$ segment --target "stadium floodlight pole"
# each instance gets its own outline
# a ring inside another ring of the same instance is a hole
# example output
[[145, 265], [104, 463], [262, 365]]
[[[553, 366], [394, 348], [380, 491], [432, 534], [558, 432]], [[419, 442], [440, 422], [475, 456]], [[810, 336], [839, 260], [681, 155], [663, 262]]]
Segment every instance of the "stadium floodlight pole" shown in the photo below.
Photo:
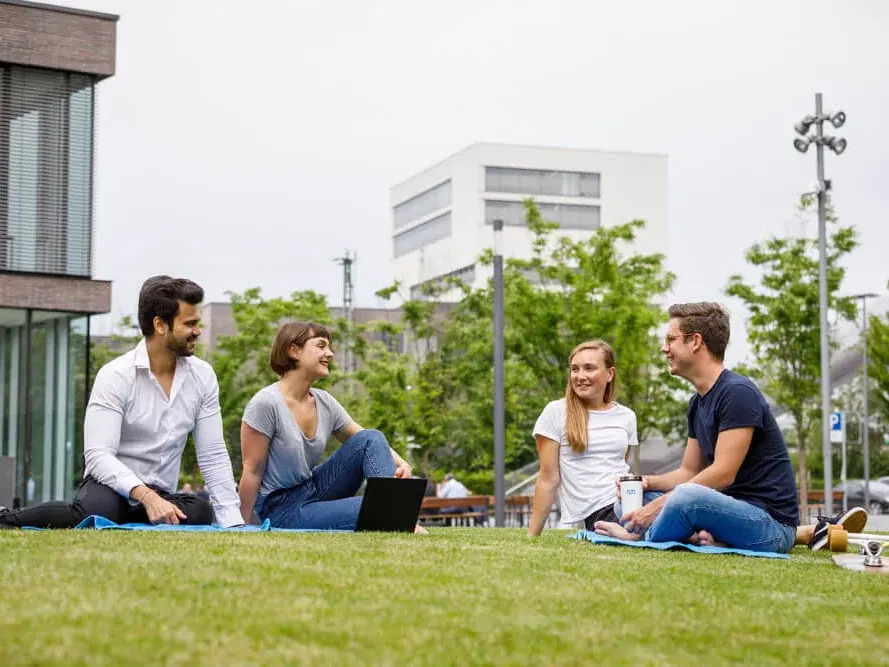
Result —
[[[816, 148], [818, 216], [819, 278], [820, 346], [821, 395], [822, 401], [822, 448], [824, 475], [825, 513], [829, 515], [833, 514], [833, 492], [832, 447], [830, 440], [831, 396], [830, 367], [830, 338], [828, 328], [827, 259], [826, 240], [826, 203], [832, 183], [824, 178], [824, 146], [828, 147], [838, 155], [846, 149], [847, 143], [844, 138], [823, 135], [823, 123], [828, 120], [835, 128], [840, 128], [845, 122], [846, 116], [843, 111], [825, 115], [823, 111], [821, 92], [815, 94], [815, 116], [807, 115], [793, 127], [800, 136], [794, 139], [793, 145], [800, 153], [805, 153], [813, 142]], [[815, 135], [807, 135], [811, 127], [815, 128]]]
[[493, 255], [493, 355], [494, 377], [494, 480], [495, 502], [495, 526], [502, 528], [505, 524], [504, 508], [505, 502], [505, 389], [504, 366], [504, 300], [502, 239], [503, 221], [497, 218], [493, 223], [494, 238]]

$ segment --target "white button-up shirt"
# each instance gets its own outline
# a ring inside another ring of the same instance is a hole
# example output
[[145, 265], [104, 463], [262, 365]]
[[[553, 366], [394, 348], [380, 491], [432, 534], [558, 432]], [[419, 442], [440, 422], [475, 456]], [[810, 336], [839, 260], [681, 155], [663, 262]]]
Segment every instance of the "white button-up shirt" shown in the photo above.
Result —
[[208, 363], [196, 357], [178, 357], [169, 399], [151, 371], [144, 338], [136, 348], [103, 366], [97, 374], [86, 411], [84, 430], [85, 474], [127, 498], [133, 488], [141, 484], [150, 485], [173, 494], [177, 489], [181, 458], [189, 433], [193, 433], [198, 465], [204, 478], [219, 526], [231, 526], [243, 523], [230, 460], [224, 441], [216, 374]]

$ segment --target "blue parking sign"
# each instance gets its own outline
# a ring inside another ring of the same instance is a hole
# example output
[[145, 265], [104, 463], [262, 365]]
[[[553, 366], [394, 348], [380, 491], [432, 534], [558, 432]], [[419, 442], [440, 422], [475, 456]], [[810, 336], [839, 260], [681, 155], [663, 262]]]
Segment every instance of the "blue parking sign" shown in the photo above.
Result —
[[835, 411], [831, 413], [830, 420], [830, 439], [831, 443], [838, 444], [842, 443], [844, 439], [845, 426], [844, 423], [844, 413], [841, 411]]

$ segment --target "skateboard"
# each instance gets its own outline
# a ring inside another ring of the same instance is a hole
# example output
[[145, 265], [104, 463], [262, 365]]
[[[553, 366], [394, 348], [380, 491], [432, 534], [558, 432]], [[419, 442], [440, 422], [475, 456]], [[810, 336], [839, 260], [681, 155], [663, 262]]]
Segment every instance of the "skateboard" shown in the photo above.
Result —
[[884, 560], [882, 556], [884, 545], [889, 538], [889, 536], [849, 533], [840, 528], [829, 533], [829, 545], [832, 552], [841, 551], [845, 552], [850, 544], [859, 544], [860, 553], [835, 553], [832, 558], [836, 565], [852, 571], [874, 574], [889, 574], [889, 558]]
[[846, 552], [850, 544], [862, 546], [871, 541], [883, 544], [889, 543], [889, 535], [885, 535], [849, 532], [839, 525], [828, 527], [828, 547], [831, 552]]

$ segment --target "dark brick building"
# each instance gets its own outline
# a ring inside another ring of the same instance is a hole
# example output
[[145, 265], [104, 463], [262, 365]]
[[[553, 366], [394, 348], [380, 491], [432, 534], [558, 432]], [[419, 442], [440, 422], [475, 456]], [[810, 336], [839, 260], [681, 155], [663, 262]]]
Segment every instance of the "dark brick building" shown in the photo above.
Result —
[[114, 74], [117, 16], [17, 0], [0, 0], [0, 455], [14, 458], [14, 495], [18, 503], [70, 498], [81, 470], [83, 408], [85, 403], [90, 315], [110, 312], [111, 283], [92, 279], [93, 148], [97, 83]]

